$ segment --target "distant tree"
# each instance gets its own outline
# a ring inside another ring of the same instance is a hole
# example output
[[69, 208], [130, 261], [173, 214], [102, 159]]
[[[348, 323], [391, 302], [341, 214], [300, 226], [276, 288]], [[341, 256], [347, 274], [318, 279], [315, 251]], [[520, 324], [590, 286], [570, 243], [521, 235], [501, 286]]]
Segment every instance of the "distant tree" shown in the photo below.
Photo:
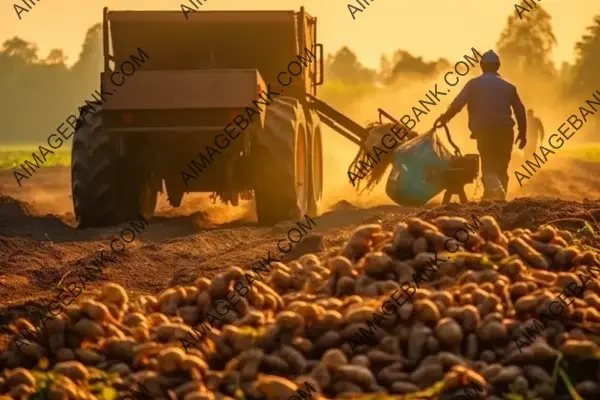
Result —
[[39, 59], [37, 46], [17, 37], [5, 41], [0, 49], [0, 107], [2, 114], [0, 121], [0, 144], [9, 143], [42, 145], [50, 133], [55, 131], [62, 121], [71, 114], [77, 114], [77, 107], [81, 106], [85, 100], [93, 100], [90, 93], [99, 88], [99, 76], [102, 66], [101, 26], [99, 24], [90, 28], [87, 32], [79, 58], [71, 69], [66, 64], [67, 58], [62, 49], [54, 48], [43, 58]]
[[67, 58], [64, 53], [65, 52], [61, 49], [52, 49], [44, 60], [43, 59], [43, 64], [48, 65], [62, 66], [62, 67], [66, 68], [66, 64]]
[[444, 58], [440, 58], [436, 63], [435, 70], [436, 68], [436, 73], [444, 72], [448, 71], [451, 67], [452, 65], [448, 60]]
[[415, 73], [419, 74], [428, 75], [432, 73], [435, 69], [435, 63], [428, 63], [423, 61], [422, 57], [415, 57], [405, 51], [401, 51], [404, 53], [400, 60], [394, 65], [392, 72], [392, 76], [395, 76], [403, 72]]
[[38, 59], [37, 52], [37, 48], [35, 45], [17, 37], [14, 37], [5, 41], [0, 52], [0, 63], [2, 75], [0, 79], [4, 84], [0, 84], [0, 88], [10, 86], [14, 86], [18, 84], [21, 77]]
[[343, 47], [334, 55], [328, 60], [328, 72], [332, 79], [335, 79], [349, 85], [357, 84], [372, 83], [375, 76], [375, 71], [365, 68], [358, 60], [357, 55], [347, 47]]
[[23, 136], [22, 129], [23, 125], [35, 123], [39, 116], [31, 118], [31, 110], [38, 110], [32, 98], [35, 93], [30, 90], [31, 81], [34, 76], [33, 71], [34, 64], [38, 59], [36, 46], [18, 37], [14, 37], [4, 42], [0, 54], [0, 108], [2, 112], [2, 118], [0, 118], [0, 135], [11, 137], [11, 141], [19, 142]]
[[82, 50], [76, 63], [73, 65], [72, 70], [75, 76], [83, 77], [84, 76], [91, 76], [98, 77], [103, 69], [102, 27], [100, 23], [88, 28], [82, 47]]
[[360, 63], [356, 55], [348, 47], [343, 47], [334, 54], [328, 54], [325, 60], [325, 85], [321, 87], [318, 96], [333, 106], [341, 110], [346, 110], [355, 102], [374, 91], [380, 77], [375, 70], [368, 69]]
[[391, 60], [391, 64], [394, 65], [395, 65], [402, 60], [402, 58], [409, 53], [403, 50], [399, 49], [392, 54]]
[[596, 16], [593, 21], [593, 24], [586, 29], [587, 33], [582, 38], [575, 46], [575, 50], [577, 55], [575, 64], [573, 68], [573, 73], [571, 85], [571, 92], [576, 93], [587, 92], [591, 89], [600, 87], [600, 16]]
[[437, 61], [429, 62], [424, 61], [422, 57], [416, 57], [404, 50], [397, 50], [394, 54], [393, 59], [395, 62], [390, 77], [391, 80], [402, 79], [402, 75], [410, 75], [411, 80], [415, 75], [421, 75], [425, 77], [438, 73], [448, 68], [450, 64], [446, 59], [438, 59]]
[[507, 25], [501, 35], [497, 45], [498, 51], [503, 65], [502, 69], [510, 73], [521, 74], [534, 74], [549, 77], [555, 75], [555, 69], [551, 60], [553, 48], [557, 43], [552, 27], [550, 14], [540, 5], [531, 12], [524, 14], [522, 19], [513, 13], [507, 20]]
[[15, 36], [12, 38], [7, 40], [3, 43], [2, 52], [5, 56], [10, 57], [16, 57], [21, 59], [27, 63], [32, 63], [37, 61], [37, 46]]

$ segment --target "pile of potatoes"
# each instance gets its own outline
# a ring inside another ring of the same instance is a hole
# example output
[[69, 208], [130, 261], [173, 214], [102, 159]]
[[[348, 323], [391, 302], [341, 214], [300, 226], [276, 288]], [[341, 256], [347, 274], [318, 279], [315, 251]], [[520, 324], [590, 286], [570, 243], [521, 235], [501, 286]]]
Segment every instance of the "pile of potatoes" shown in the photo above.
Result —
[[[466, 398], [464, 388], [476, 388], [482, 399], [502, 399], [502, 393], [520, 394], [523, 399], [549, 399], [567, 391], [561, 379], [552, 379], [558, 361], [583, 399], [600, 398], [600, 283], [594, 279], [588, 281], [584, 292], [535, 338], [519, 349], [514, 339], [526, 340], [521, 332], [534, 327], [534, 319], [571, 281], [580, 284], [580, 274], [591, 275], [587, 267], [597, 267], [596, 251], [580, 248], [571, 233], [544, 225], [536, 233], [524, 228], [503, 232], [493, 217], [485, 216], [475, 231], [448, 246], [448, 241], [468, 221], [458, 217], [439, 217], [431, 222], [411, 217], [388, 233], [376, 224], [357, 227], [342, 247], [321, 259], [309, 253], [286, 265], [275, 261], [269, 274], [252, 283], [252, 288], [230, 312], [220, 318], [198, 343], [185, 349], [181, 340], [195, 342], [190, 332], [225, 297], [236, 281], [244, 282], [245, 271], [235, 266], [211, 280], [199, 277], [193, 285], [169, 288], [157, 296], [145, 295], [131, 301], [123, 288], [115, 283], [105, 285], [97, 299], [85, 299], [68, 307], [56, 320], [48, 322], [40, 341], [16, 349], [14, 344], [0, 356], [0, 395], [27, 399], [43, 387], [31, 371], [51, 371], [56, 379], [44, 384], [50, 399], [103, 399], [94, 388], [104, 371], [121, 397], [142, 386], [156, 399], [210, 400], [239, 398], [276, 400], [356, 397], [368, 393], [385, 393], [395, 396], [427, 390], [435, 398]], [[435, 256], [439, 260], [437, 274], [422, 282], [408, 301], [374, 331], [373, 342], [351, 347], [348, 342], [366, 323], [405, 281], [416, 287], [413, 278]], [[9, 327], [17, 333], [30, 323], [21, 318]]]

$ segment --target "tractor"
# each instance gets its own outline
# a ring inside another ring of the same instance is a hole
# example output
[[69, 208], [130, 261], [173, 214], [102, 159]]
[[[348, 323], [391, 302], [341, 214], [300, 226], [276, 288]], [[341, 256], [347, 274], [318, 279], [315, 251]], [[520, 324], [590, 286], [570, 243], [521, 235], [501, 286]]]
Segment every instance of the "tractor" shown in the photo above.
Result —
[[[254, 199], [259, 224], [270, 224], [318, 215], [323, 191], [323, 162], [322, 125], [326, 125], [367, 151], [368, 137], [373, 128], [365, 128], [317, 98], [317, 87], [324, 82], [323, 45], [317, 42], [317, 18], [311, 16], [301, 7], [300, 11], [202, 11], [184, 16], [176, 11], [103, 11], [103, 70], [100, 77], [101, 93], [107, 93], [106, 101], [88, 115], [80, 115], [75, 131], [72, 149], [72, 195], [78, 228], [106, 226], [153, 216], [159, 194], [164, 192], [171, 206], [180, 207], [184, 194], [192, 192], [212, 192], [212, 198], [237, 207], [240, 199]], [[232, 121], [260, 99], [269, 86], [279, 93], [249, 126], [231, 140], [225, 149], [216, 149], [217, 139], [231, 133]], [[131, 55], [140, 53], [140, 48], [147, 57], [145, 63], [129, 74], [124, 67]], [[299, 55], [315, 55], [298, 71]], [[206, 160], [207, 147], [213, 147], [218, 153]], [[114, 75], [120, 71], [122, 75], [115, 86]]]
[[[367, 134], [365, 129], [316, 98], [317, 87], [323, 83], [323, 46], [317, 43], [317, 20], [304, 11], [214, 11], [192, 13], [185, 19], [179, 11], [110, 11], [105, 7], [103, 17], [103, 43], [104, 67], [100, 77], [102, 90], [112, 87], [110, 77], [131, 54], [146, 53], [149, 59], [121, 84], [95, 112], [80, 118], [76, 127], [72, 150], [72, 195], [78, 228], [112, 225], [141, 217], [152, 218], [159, 193], [165, 192], [171, 206], [179, 207], [186, 192], [212, 192], [214, 198], [236, 206], [240, 199], [254, 198], [259, 224], [270, 224], [318, 214], [323, 191], [322, 121], [360, 146]], [[257, 90], [277, 85], [279, 75], [305, 48], [316, 56], [285, 89], [285, 93], [275, 97], [260, 119], [229, 144], [197, 177], [186, 182], [182, 177], [190, 164], [206, 146], [214, 146], [215, 139], [236, 115], [258, 98]]]

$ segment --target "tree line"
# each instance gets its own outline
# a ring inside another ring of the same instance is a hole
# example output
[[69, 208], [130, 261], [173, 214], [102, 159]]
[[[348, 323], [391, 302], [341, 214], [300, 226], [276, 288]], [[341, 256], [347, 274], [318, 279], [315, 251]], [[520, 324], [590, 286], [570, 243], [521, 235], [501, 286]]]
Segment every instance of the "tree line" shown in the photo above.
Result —
[[54, 48], [44, 57], [39, 55], [37, 46], [18, 37], [14, 37], [5, 41], [0, 51], [0, 107], [1, 111], [0, 126], [0, 144], [37, 144], [53, 132], [70, 113], [77, 115], [78, 109], [99, 86], [100, 73], [102, 69], [102, 45], [101, 24], [96, 24], [87, 31], [78, 60], [71, 67], [66, 66], [67, 58], [62, 49]]
[[[36, 45], [17, 37], [6, 40], [0, 50], [0, 106], [2, 110], [0, 121], [0, 144], [35, 144], [52, 132], [66, 116], [76, 111], [94, 90], [98, 89], [100, 73], [102, 69], [102, 39], [101, 24], [96, 24], [87, 31], [78, 60], [70, 67], [65, 64], [67, 60], [62, 49], [53, 49], [44, 57], [40, 56]], [[551, 17], [541, 5], [521, 19], [514, 15], [510, 16], [496, 44], [496, 49], [502, 60], [501, 73], [517, 84], [528, 81], [531, 76], [542, 78], [564, 96], [585, 95], [600, 87], [600, 21], [600, 16], [594, 17], [575, 47], [576, 58], [574, 64], [564, 63], [558, 68], [552, 60], [552, 53], [557, 43], [552, 27]], [[449, 69], [451, 62], [442, 58], [430, 62], [399, 48], [391, 54], [382, 54], [378, 69], [370, 69], [361, 64], [356, 54], [347, 46], [326, 57], [326, 83], [319, 95], [333, 104], [347, 104], [348, 100], [373, 91], [377, 88], [417, 77], [427, 78]]]
[[[500, 56], [502, 64], [500, 73], [519, 87], [529, 87], [533, 93], [532, 80], [545, 83], [546, 91], [549, 87], [560, 99], [575, 98], [588, 95], [600, 86], [600, 15], [592, 18], [582, 37], [575, 45], [574, 49], [576, 56], [574, 64], [564, 63], [560, 66], [556, 66], [552, 59], [553, 50], [557, 44], [557, 40], [553, 32], [551, 15], [541, 5], [531, 12], [524, 14], [521, 20], [515, 13], [507, 18], [506, 24], [498, 39], [495, 49]], [[433, 61], [427, 61], [400, 49], [390, 55], [382, 53], [378, 69], [369, 69], [360, 63], [357, 56], [347, 46], [333, 54], [329, 54], [326, 60], [326, 78], [327, 84], [338, 89], [331, 91], [326, 84], [325, 93], [336, 95], [334, 103], [348, 101], [348, 91], [352, 91], [356, 94], [363, 94], [377, 87], [389, 85], [393, 82], [401, 84], [403, 79], [427, 78], [449, 70], [451, 63], [443, 58]], [[481, 52], [489, 50], [481, 48]]]

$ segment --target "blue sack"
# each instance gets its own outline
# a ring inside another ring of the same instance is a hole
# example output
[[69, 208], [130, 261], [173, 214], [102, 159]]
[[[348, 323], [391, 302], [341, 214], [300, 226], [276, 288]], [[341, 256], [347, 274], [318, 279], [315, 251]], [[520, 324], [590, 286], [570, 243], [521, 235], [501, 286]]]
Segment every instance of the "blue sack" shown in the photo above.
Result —
[[401, 145], [393, 153], [393, 167], [387, 182], [386, 189], [387, 195], [399, 205], [410, 206], [422, 206], [445, 189], [443, 182], [443, 174], [449, 167], [449, 163], [452, 158], [452, 154], [439, 139], [435, 133], [435, 128]]

